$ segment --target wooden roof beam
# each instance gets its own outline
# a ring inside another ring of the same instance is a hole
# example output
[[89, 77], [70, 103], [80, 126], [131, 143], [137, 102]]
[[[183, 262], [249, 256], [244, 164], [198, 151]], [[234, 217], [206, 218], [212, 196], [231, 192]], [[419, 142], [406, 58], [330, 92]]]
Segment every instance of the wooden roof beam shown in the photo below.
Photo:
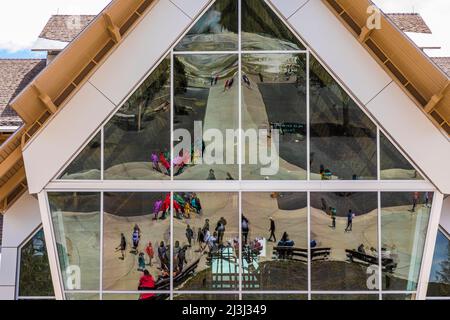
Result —
[[56, 105], [54, 103], [51, 98], [38, 87], [37, 83], [33, 83], [32, 86], [36, 91], [38, 93], [38, 97], [39, 99], [43, 104], [52, 114], [55, 113], [56, 113], [57, 109]]
[[120, 42], [122, 37], [120, 33], [120, 28], [114, 24], [114, 23], [110, 15], [106, 13], [103, 13], [103, 17], [106, 23], [106, 27], [112, 40], [116, 43], [118, 43]]
[[425, 105], [424, 110], [426, 113], [430, 113], [435, 109], [436, 109], [439, 104], [443, 99], [447, 91], [450, 87], [450, 80], [449, 80], [443, 89], [438, 93], [432, 96], [430, 100], [426, 106]]
[[359, 36], [359, 42], [364, 43], [370, 36], [374, 29], [370, 29], [366, 26], [364, 26], [361, 30], [361, 32]]
[[2, 161], [0, 168], [0, 177], [2, 177], [16, 164], [22, 159], [22, 151], [20, 145], [13, 151], [13, 152], [9, 154], [7, 158]]
[[21, 184], [24, 179], [26, 178], [25, 169], [26, 168], [22, 167], [0, 188], [0, 199], [4, 199], [8, 197], [8, 196], [17, 186]]

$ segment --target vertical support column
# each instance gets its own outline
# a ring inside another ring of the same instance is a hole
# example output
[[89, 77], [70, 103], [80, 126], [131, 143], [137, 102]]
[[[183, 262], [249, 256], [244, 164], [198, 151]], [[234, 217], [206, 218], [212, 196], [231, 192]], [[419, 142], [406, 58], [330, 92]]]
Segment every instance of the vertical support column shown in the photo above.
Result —
[[437, 191], [434, 192], [434, 193], [428, 226], [426, 239], [423, 254], [418, 284], [416, 300], [425, 300], [427, 295], [429, 276], [430, 278], [431, 269], [435, 246], [436, 239], [439, 226], [440, 217], [442, 209], [443, 199], [443, 194]]
[[39, 206], [44, 233], [48, 256], [52, 280], [56, 300], [64, 300], [63, 288], [63, 283], [59, 267], [58, 258], [58, 254], [52, 225], [52, 221], [50, 213], [50, 209], [47, 201], [47, 197], [45, 191], [41, 191], [38, 195]]

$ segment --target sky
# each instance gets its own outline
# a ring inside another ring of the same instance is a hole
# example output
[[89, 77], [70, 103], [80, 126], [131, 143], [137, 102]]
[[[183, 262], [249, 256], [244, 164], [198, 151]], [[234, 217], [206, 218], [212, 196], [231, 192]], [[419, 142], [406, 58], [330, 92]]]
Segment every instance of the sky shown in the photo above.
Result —
[[[0, 58], [39, 58], [43, 56], [42, 53], [31, 52], [29, 49], [37, 38], [40, 32], [49, 18], [53, 14], [98, 14], [111, 0], [0, 0]], [[436, 38], [443, 47], [442, 55], [450, 56], [450, 4], [450, 0], [373, 0], [384, 12], [416, 12], [421, 14], [433, 32]]]

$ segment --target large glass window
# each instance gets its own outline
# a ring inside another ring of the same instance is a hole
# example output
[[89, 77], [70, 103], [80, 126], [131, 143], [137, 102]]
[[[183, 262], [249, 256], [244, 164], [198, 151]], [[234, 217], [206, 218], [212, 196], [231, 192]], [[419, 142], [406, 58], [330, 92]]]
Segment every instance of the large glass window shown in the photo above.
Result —
[[311, 145], [310, 163], [311, 167], [311, 180], [332, 180], [336, 179], [345, 180], [370, 180], [377, 179], [377, 130], [374, 124], [340, 85], [335, 81], [318, 60], [311, 56], [310, 65], [310, 123]]
[[[234, 133], [239, 127], [238, 80], [238, 55], [187, 55], [175, 56], [174, 68], [175, 89], [174, 139], [179, 147], [174, 150], [173, 172], [175, 179], [194, 180], [234, 180], [239, 179], [239, 174], [237, 162], [237, 149], [236, 145], [238, 136]], [[235, 139], [227, 139], [227, 133], [230, 129]], [[236, 143], [226, 144], [230, 140]]]
[[[243, 71], [247, 81], [242, 83], [243, 99], [243, 127], [245, 131], [245, 157], [242, 169], [242, 179], [247, 180], [269, 179], [282, 180], [306, 180], [307, 174], [307, 130], [306, 125], [307, 121], [306, 110], [306, 54], [246, 54], [242, 56]], [[268, 165], [251, 159], [254, 155], [265, 148], [268, 150], [267, 154], [279, 165], [276, 174], [265, 175]], [[267, 130], [267, 139], [259, 141], [251, 134], [261, 129]], [[274, 130], [278, 131], [279, 135], [271, 134]]]
[[[114, 291], [135, 291], [139, 288], [147, 290], [165, 290], [169, 289], [171, 239], [170, 234], [170, 193], [117, 193], [105, 192], [104, 197], [103, 230], [103, 290]], [[148, 282], [144, 287], [141, 283], [148, 278]]]
[[[217, 0], [212, 3], [126, 100], [101, 126], [94, 137], [65, 169], [54, 187], [60, 185], [63, 191], [77, 185], [74, 192], [50, 192], [48, 196], [66, 297], [109, 300], [218, 299], [242, 298], [255, 299], [380, 299], [415, 299], [434, 186], [430, 185], [429, 192], [414, 192], [417, 185], [423, 190], [425, 183], [419, 172], [321, 61], [271, 8], [270, 0]], [[70, 181], [66, 180], [101, 180], [97, 182]], [[383, 180], [408, 180], [402, 183]]]
[[94, 137], [84, 148], [71, 163], [63, 172], [60, 177], [60, 179], [67, 180], [99, 180], [101, 177], [101, 150], [102, 146], [101, 141], [101, 131], [94, 136]]
[[120, 109], [104, 127], [104, 179], [109, 180], [161, 180], [170, 178], [170, 60], [166, 57], [140, 86]]
[[300, 50], [305, 48], [303, 46], [297, 38], [278, 17], [274, 11], [263, 1], [259, 0], [246, 0], [242, 2], [242, 14], [244, 18], [242, 21], [242, 50]]
[[49, 193], [48, 196], [56, 241], [61, 272], [66, 290], [99, 290], [100, 278], [100, 193], [68, 192], [60, 193]]
[[308, 248], [307, 193], [274, 193], [242, 193], [242, 234], [243, 248], [242, 255], [243, 277], [243, 290], [280, 291], [284, 290], [295, 291], [308, 291]]
[[411, 164], [397, 149], [387, 137], [380, 131], [380, 178], [383, 180], [423, 180], [423, 178], [420, 174]]
[[69, 165], [59, 177], [63, 180], [329, 180], [423, 180], [422, 176], [397, 148], [336, 79], [279, 17], [264, 0], [217, 0], [207, 9], [175, 47], [156, 67]]
[[173, 252], [174, 264], [174, 289], [181, 291], [235, 291], [239, 289], [239, 198], [237, 193], [224, 193], [184, 192], [174, 194], [174, 248]]
[[234, 51], [238, 49], [238, 1], [234, 0], [217, 0], [202, 16], [192, 28], [188, 32], [186, 36], [179, 42], [175, 48], [176, 51]]
[[432, 198], [433, 194], [430, 192], [381, 192], [381, 253], [386, 265], [382, 271], [382, 278], [383, 290], [392, 291], [413, 291], [417, 289], [417, 284], [421, 265], [429, 218]]
[[311, 236], [310, 240], [311, 254], [311, 280], [312, 290], [323, 291], [367, 291], [379, 289], [378, 282], [379, 256], [378, 243], [378, 216], [377, 193], [369, 192], [337, 192], [333, 193], [311, 193]]
[[53, 297], [54, 293], [48, 258], [43, 229], [39, 229], [32, 237], [20, 250], [19, 288], [18, 293], [19, 298], [22, 297]]
[[443, 230], [439, 230], [436, 241], [435, 250], [434, 254], [432, 268], [428, 288], [428, 297], [446, 297], [450, 298], [450, 236]]

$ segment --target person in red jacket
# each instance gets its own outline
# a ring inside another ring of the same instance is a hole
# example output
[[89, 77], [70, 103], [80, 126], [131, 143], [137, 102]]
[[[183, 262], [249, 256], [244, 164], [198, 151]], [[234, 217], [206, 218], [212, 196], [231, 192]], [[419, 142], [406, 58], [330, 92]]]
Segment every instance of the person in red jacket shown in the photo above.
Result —
[[[141, 291], [150, 291], [155, 290], [155, 282], [153, 276], [150, 274], [148, 270], [144, 270], [143, 273], [144, 273], [142, 277], [141, 278], [140, 277], [138, 290]], [[150, 300], [154, 298], [156, 294], [150, 293], [140, 294], [139, 300]]]

